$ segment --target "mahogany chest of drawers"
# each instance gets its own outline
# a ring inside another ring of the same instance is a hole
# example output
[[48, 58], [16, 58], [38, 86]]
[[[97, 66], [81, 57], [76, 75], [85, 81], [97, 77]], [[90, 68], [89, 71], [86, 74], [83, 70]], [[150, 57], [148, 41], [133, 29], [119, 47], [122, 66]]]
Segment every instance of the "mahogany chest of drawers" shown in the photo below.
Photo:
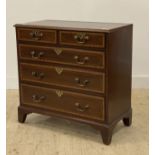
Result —
[[38, 113], [47, 115], [60, 117], [85, 123], [93, 126], [101, 131], [102, 139], [105, 144], [110, 144], [113, 130], [117, 123], [122, 119], [125, 126], [130, 126], [132, 118], [131, 101], [131, 89], [132, 57], [132, 24], [128, 24], [81, 22], [58, 21], [50, 20], [43, 20], [45, 21], [32, 22], [24, 24], [16, 24], [17, 49], [18, 57], [19, 80], [20, 100], [20, 104], [18, 108], [18, 120], [22, 123], [25, 121], [27, 114], [34, 113]]

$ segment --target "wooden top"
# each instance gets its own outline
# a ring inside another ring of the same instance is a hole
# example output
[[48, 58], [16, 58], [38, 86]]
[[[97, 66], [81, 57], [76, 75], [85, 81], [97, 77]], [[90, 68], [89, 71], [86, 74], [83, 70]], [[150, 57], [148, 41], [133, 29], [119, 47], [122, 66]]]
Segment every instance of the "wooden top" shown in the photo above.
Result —
[[86, 22], [74, 21], [70, 21], [54, 20], [40, 20], [42, 21], [28, 22], [30, 23], [20, 24], [16, 24], [15, 27], [31, 27], [46, 28], [51, 29], [74, 30], [82, 30], [89, 31], [106, 32], [110, 32], [126, 26], [131, 26], [132, 24], [115, 23], [109, 23], [93, 22]]

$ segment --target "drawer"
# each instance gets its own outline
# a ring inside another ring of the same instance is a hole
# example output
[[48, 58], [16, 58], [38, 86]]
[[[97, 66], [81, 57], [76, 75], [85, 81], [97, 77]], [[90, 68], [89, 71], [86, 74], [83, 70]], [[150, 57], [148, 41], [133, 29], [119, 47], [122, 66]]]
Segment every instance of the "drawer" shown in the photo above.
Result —
[[66, 87], [72, 87], [77, 89], [81, 89], [98, 92], [103, 92], [104, 90], [104, 74], [99, 72], [93, 72], [82, 70], [73, 69], [64, 67], [52, 66], [47, 66], [35, 65], [23, 63], [23, 64], [20, 65], [21, 80], [31, 81], [33, 82], [37, 82], [50, 85], [58, 85]]
[[37, 42], [50, 43], [55, 44], [56, 42], [56, 32], [55, 30], [51, 30], [37, 29], [20, 28], [19, 28], [17, 30], [17, 38], [18, 40], [31, 41]]
[[70, 31], [60, 31], [59, 37], [60, 39], [60, 44], [65, 45], [71, 45], [84, 47], [88, 47], [103, 48], [105, 47], [105, 37], [104, 33], [100, 33], [86, 32]]
[[92, 67], [103, 67], [104, 65], [104, 52], [98, 52], [85, 50], [81, 50], [66, 48], [56, 48], [40, 46], [29, 45], [25, 45], [21, 44], [20, 46], [19, 44], [19, 55], [21, 59], [28, 59], [36, 61], [54, 62], [71, 64], [74, 65]]
[[75, 93], [67, 91], [52, 89], [35, 86], [28, 85], [22, 84], [21, 86], [22, 104], [29, 105], [33, 106], [50, 110], [52, 110], [68, 114], [77, 115], [79, 118], [79, 116], [87, 118], [94, 119], [104, 120], [104, 102], [103, 98], [99, 97], [95, 97], [88, 95], [84, 95], [79, 93]]

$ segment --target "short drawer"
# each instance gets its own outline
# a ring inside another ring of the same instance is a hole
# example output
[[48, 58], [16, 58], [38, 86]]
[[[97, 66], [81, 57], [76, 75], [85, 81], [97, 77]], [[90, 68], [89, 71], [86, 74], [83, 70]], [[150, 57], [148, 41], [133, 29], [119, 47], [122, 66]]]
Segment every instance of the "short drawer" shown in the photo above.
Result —
[[72, 87], [76, 89], [81, 89], [98, 92], [103, 92], [104, 90], [104, 74], [99, 72], [93, 72], [82, 70], [68, 68], [64, 67], [54, 66], [47, 66], [35, 65], [23, 63], [20, 66], [21, 80], [31, 81], [33, 82], [37, 82], [50, 85], [58, 85], [66, 87]]
[[65, 113], [67, 114], [71, 114], [80, 117], [81, 115], [81, 117], [93, 119], [104, 120], [104, 102], [103, 98], [99, 97], [94, 97], [89, 95], [85, 95], [78, 93], [68, 92], [70, 91], [59, 90], [46, 88], [35, 86], [28, 85], [22, 84], [21, 87], [21, 94], [22, 104], [29, 105], [33, 106], [50, 110], [52, 110]]
[[56, 32], [55, 30], [51, 30], [37, 29], [20, 28], [19, 28], [17, 30], [17, 38], [18, 40], [29, 41], [37, 42], [50, 43], [55, 44], [56, 42]]
[[86, 32], [70, 31], [60, 31], [59, 36], [60, 40], [60, 44], [65, 45], [71, 45], [84, 47], [88, 47], [103, 48], [105, 47], [105, 37], [104, 33], [100, 33]]
[[19, 47], [19, 55], [21, 59], [27, 59], [37, 61], [56, 62], [60, 63], [64, 63], [81, 66], [92, 67], [104, 67], [104, 52], [99, 52], [86, 50], [82, 50], [67, 48], [57, 48], [40, 46], [28, 45], [20, 44]]

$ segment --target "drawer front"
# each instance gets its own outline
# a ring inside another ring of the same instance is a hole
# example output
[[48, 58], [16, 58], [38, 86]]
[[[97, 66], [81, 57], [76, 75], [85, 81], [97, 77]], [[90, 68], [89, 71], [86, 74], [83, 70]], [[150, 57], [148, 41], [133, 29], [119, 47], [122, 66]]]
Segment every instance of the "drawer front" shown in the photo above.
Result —
[[37, 42], [50, 43], [55, 44], [56, 42], [56, 31], [54, 30], [50, 30], [34, 29], [18, 28], [17, 31], [17, 38], [18, 40], [31, 41]]
[[89, 47], [104, 48], [105, 46], [105, 37], [103, 33], [99, 33], [83, 32], [67, 31], [60, 31], [59, 38], [60, 36], [60, 44], [65, 45], [72, 45], [84, 47]]
[[68, 87], [73, 87], [77, 89], [81, 89], [98, 92], [103, 92], [104, 90], [104, 74], [102, 73], [94, 72], [90, 72], [83, 70], [78, 70], [67, 68], [51, 66], [51, 67], [44, 66], [38, 65], [25, 64], [21, 64], [20, 66], [21, 72], [21, 80], [25, 80], [34, 82], [38, 82], [47, 84], [52, 85], [58, 85]]
[[28, 59], [36, 61], [56, 62], [60, 63], [64, 63], [81, 66], [98, 67], [103, 67], [104, 65], [104, 52], [97, 52], [84, 50], [80, 50], [67, 48], [55, 48], [39, 46], [29, 45], [19, 45], [19, 52], [20, 58], [24, 59]]
[[93, 97], [88, 95], [84, 95], [79, 93], [74, 93], [67, 91], [53, 89], [45, 88], [34, 86], [26, 85], [22, 84], [21, 86], [22, 104], [30, 105], [33, 106], [41, 108], [50, 109], [52, 110], [66, 113], [83, 117], [87, 118], [94, 119], [104, 120], [104, 102], [103, 98], [99, 97]]

